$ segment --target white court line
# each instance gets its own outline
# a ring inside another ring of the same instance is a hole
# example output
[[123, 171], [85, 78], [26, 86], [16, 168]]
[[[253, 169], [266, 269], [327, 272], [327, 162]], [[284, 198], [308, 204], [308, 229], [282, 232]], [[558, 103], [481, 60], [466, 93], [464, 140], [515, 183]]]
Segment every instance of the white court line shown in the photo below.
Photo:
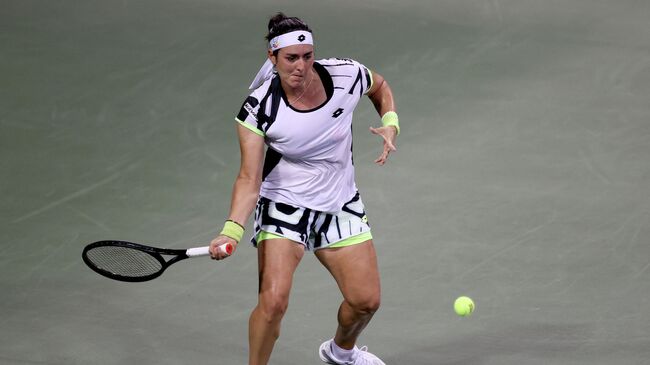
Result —
[[521, 245], [527, 242], [531, 238], [530, 236], [555, 221], [556, 212], [554, 210], [549, 220], [546, 222], [525, 232], [514, 239], [510, 242], [513, 242], [498, 250], [497, 252], [475, 265], [470, 269], [466, 271], [460, 276], [459, 280], [463, 280], [465, 277], [484, 265], [510, 250], [516, 248]]
[[114, 180], [115, 180], [122, 174], [118, 172], [99, 182], [77, 191], [67, 196], [53, 202], [13, 220], [12, 224], [13, 223], [18, 223], [55, 207], [87, 193], [104, 185], [109, 183]]
[[634, 279], [638, 279], [640, 277], [649, 269], [650, 269], [650, 263], [648, 263], [638, 272], [634, 275]]

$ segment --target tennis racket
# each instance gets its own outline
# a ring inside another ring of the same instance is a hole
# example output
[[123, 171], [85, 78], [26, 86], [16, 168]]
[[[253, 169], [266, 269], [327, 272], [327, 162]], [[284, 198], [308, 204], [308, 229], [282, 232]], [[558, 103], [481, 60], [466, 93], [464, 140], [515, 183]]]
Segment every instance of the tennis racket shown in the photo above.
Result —
[[[172, 264], [191, 257], [204, 256], [209, 255], [209, 246], [186, 249], [168, 249], [153, 247], [124, 241], [106, 240], [92, 243], [86, 246], [82, 253], [83, 261], [96, 273], [114, 280], [130, 282], [140, 282], [152, 280], [160, 276]], [[228, 243], [221, 245], [218, 249], [223, 253], [230, 255], [234, 247]], [[168, 260], [163, 256], [172, 256]]]

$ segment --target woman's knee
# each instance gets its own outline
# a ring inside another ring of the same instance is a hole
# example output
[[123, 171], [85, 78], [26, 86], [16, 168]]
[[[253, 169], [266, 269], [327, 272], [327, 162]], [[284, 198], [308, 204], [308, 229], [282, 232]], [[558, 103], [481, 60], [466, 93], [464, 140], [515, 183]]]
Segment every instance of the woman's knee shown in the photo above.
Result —
[[347, 301], [354, 311], [361, 314], [374, 314], [379, 308], [381, 304], [381, 299], [379, 293], [369, 293], [369, 294], [349, 299]]
[[279, 320], [283, 317], [287, 310], [288, 306], [288, 296], [280, 293], [260, 293], [259, 306], [263, 313], [265, 318], [269, 322], [271, 322]]

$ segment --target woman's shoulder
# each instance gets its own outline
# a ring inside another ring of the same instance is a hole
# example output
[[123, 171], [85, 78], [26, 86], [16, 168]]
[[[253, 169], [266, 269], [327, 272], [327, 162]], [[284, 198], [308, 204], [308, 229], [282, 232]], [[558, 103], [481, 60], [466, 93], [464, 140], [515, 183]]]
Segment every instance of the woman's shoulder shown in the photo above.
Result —
[[334, 57], [330, 58], [326, 58], [317, 60], [316, 62], [325, 67], [338, 67], [353, 66], [357, 67], [361, 65], [359, 62], [350, 58], [339, 58]]
[[[333, 90], [339, 89], [348, 90], [348, 94], [361, 95], [366, 93], [372, 84], [371, 72], [362, 64], [355, 60], [348, 58], [328, 58], [316, 61], [331, 77]], [[359, 89], [358, 93], [352, 91]]]

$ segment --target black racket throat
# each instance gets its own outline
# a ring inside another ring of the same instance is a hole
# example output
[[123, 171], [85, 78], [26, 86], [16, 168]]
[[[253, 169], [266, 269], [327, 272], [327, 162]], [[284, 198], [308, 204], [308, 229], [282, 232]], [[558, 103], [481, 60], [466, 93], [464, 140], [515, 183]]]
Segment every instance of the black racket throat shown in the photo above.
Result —
[[[185, 250], [176, 250], [152, 247], [125, 241], [116, 241], [112, 240], [95, 242], [86, 246], [82, 253], [82, 257], [87, 266], [97, 273], [110, 279], [127, 282], [143, 282], [157, 278], [171, 265], [188, 257]], [[164, 256], [173, 256], [166, 260]]]

